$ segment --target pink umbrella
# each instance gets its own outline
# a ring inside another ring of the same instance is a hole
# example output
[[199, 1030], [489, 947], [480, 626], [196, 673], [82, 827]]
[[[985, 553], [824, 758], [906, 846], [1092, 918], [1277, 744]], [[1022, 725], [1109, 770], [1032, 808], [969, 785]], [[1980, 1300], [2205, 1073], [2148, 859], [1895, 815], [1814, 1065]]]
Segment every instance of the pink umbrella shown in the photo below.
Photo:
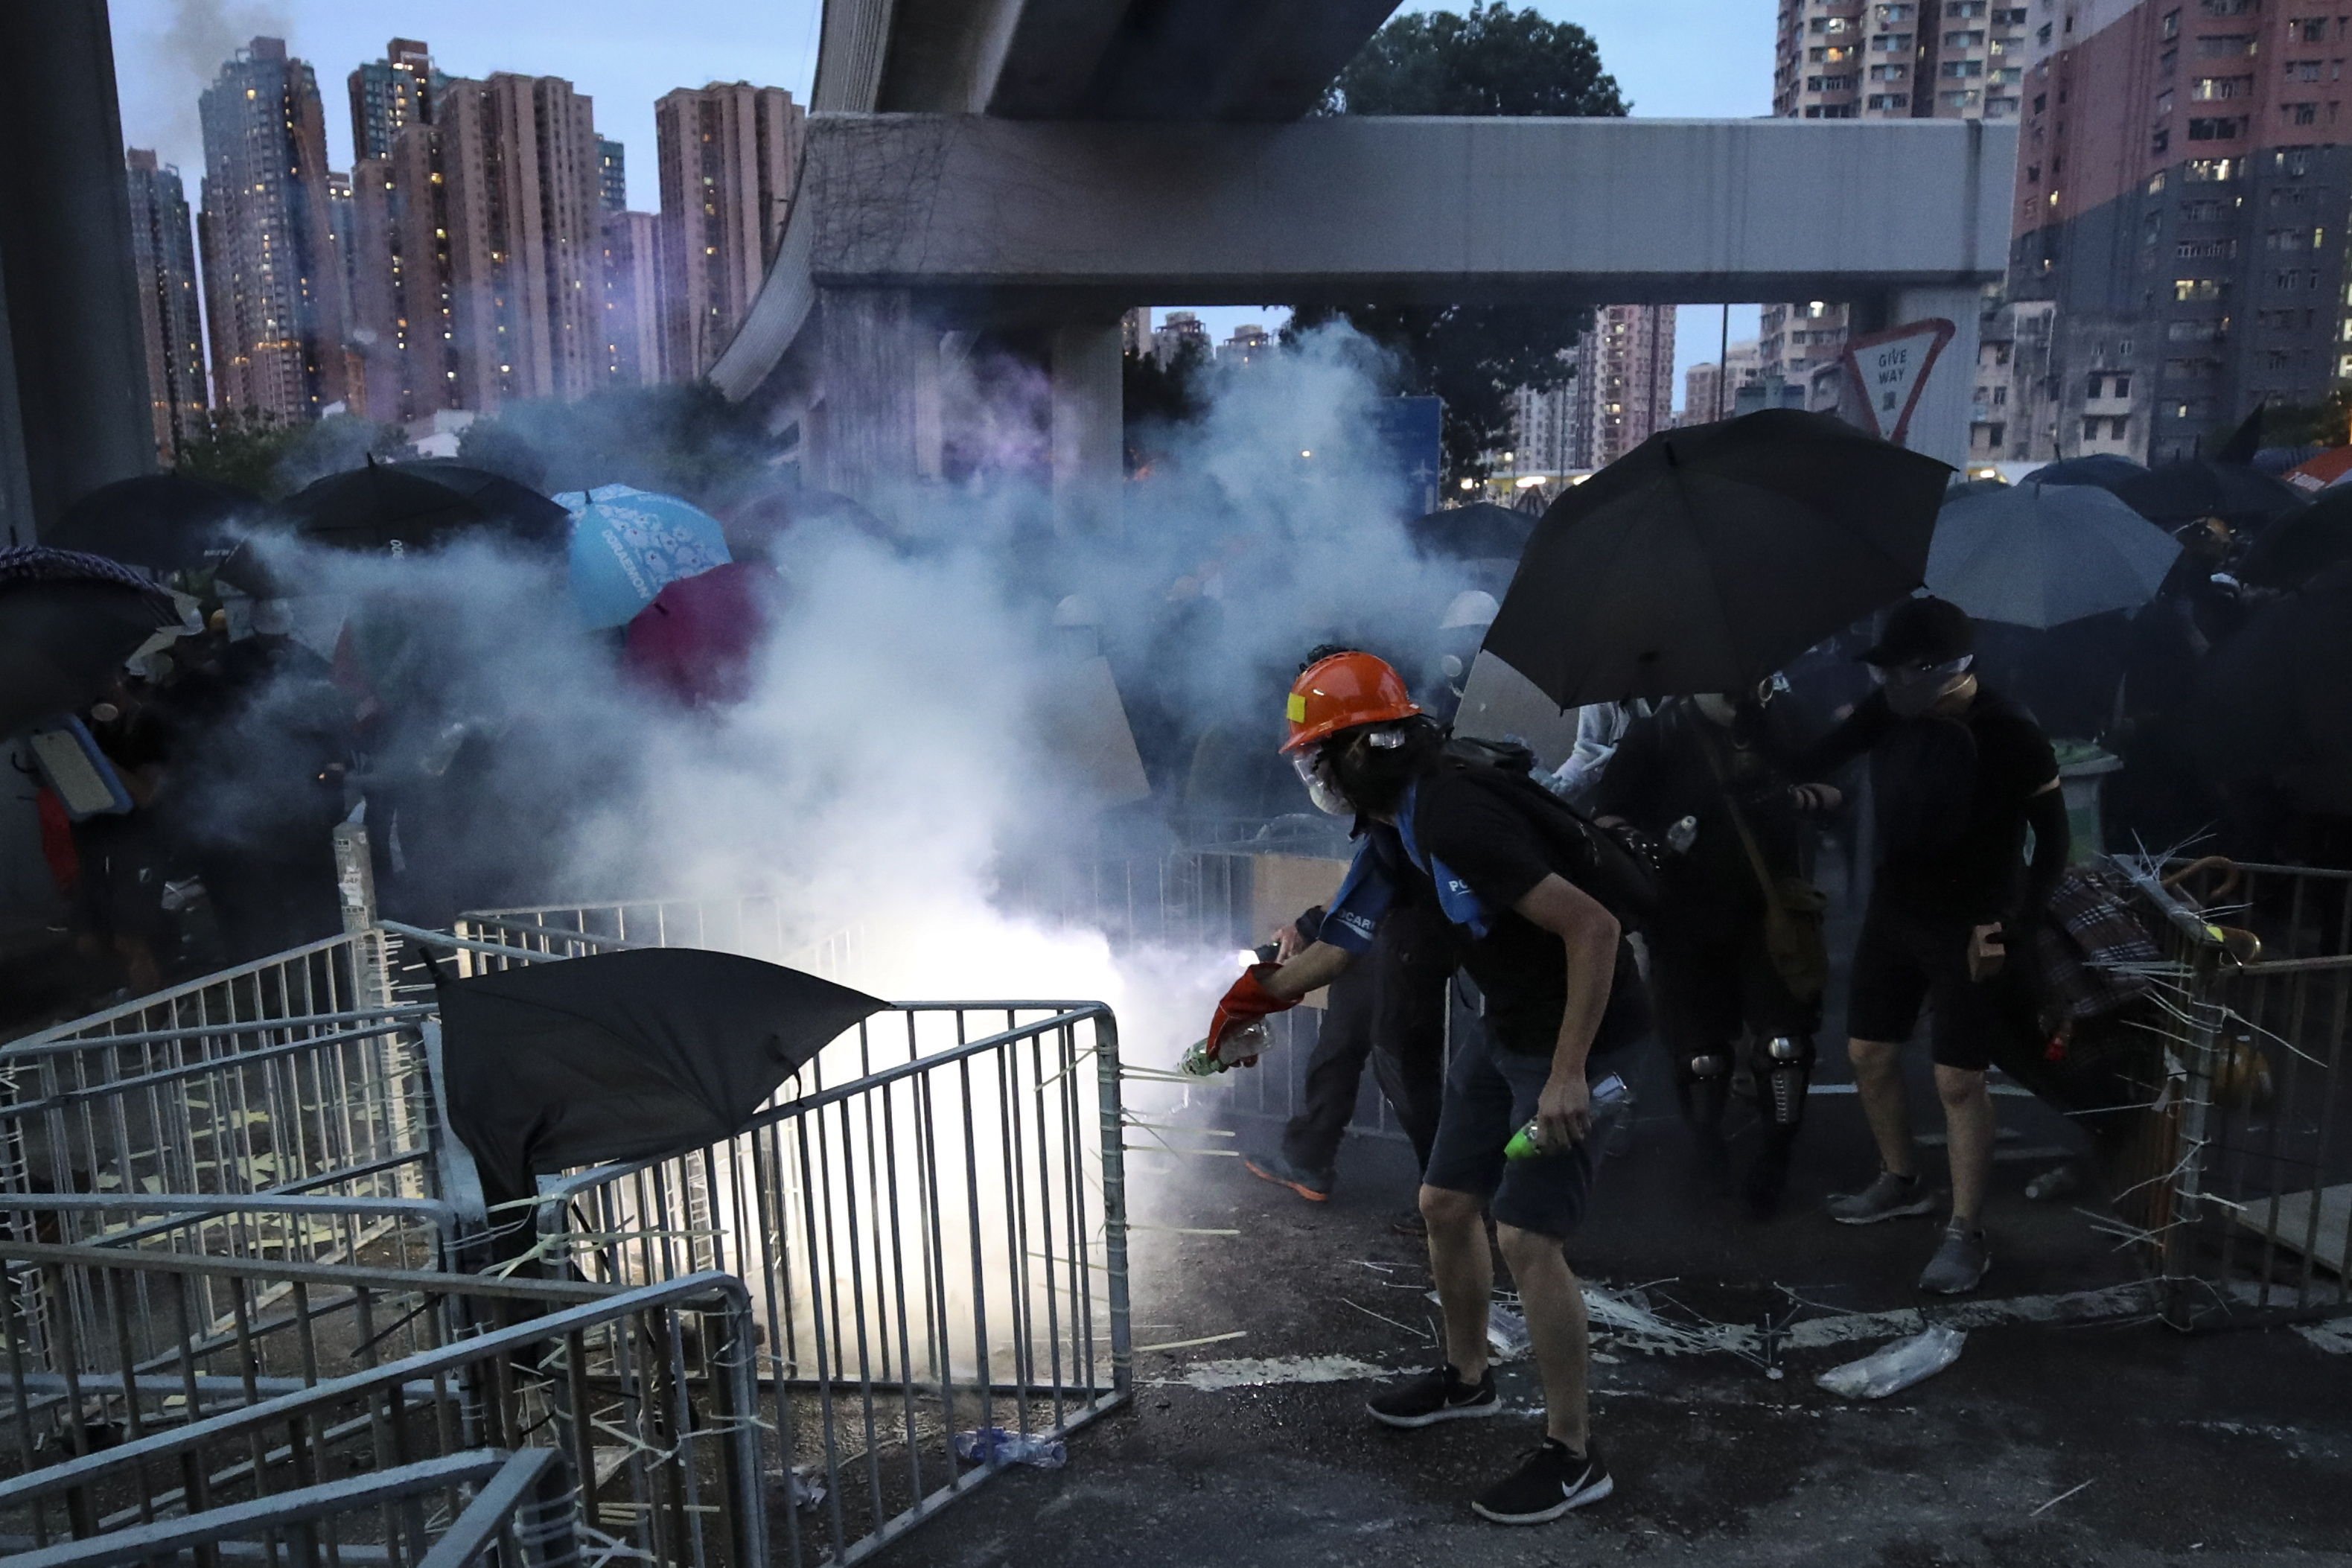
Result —
[[673, 696], [685, 707], [729, 705], [748, 696], [751, 686], [751, 660], [768, 627], [768, 607], [782, 588], [781, 575], [764, 563], [733, 562], [667, 584], [627, 626], [624, 668], [645, 684]]

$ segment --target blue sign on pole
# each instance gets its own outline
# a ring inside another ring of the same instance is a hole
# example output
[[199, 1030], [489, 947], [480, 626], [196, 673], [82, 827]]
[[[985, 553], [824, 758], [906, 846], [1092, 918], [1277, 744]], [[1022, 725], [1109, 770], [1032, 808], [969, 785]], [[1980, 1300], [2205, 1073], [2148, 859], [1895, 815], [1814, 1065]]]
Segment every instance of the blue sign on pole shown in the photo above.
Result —
[[1435, 395], [1386, 397], [1374, 405], [1372, 416], [1373, 438], [1404, 484], [1410, 503], [1416, 515], [1436, 510], [1440, 500], [1440, 480], [1443, 464], [1442, 431], [1443, 400]]

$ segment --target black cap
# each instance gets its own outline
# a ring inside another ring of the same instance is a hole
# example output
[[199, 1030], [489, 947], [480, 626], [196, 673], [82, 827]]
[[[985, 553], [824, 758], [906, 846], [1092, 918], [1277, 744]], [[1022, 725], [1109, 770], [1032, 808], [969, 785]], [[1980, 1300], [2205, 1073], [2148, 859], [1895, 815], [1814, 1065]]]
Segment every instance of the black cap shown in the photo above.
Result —
[[1883, 667], [1943, 664], [1969, 654], [1973, 650], [1973, 624], [1967, 613], [1948, 600], [1922, 596], [1906, 601], [1890, 614], [1879, 641], [1861, 656], [1862, 663]]

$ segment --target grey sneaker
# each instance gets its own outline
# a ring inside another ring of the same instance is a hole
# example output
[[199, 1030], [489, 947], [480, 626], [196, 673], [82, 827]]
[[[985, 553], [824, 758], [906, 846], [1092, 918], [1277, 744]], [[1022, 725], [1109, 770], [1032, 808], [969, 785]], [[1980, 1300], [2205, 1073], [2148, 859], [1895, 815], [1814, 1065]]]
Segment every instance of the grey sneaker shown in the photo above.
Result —
[[1984, 1230], [1947, 1226], [1940, 1245], [1918, 1280], [1919, 1289], [1944, 1295], [1960, 1295], [1976, 1289], [1989, 1267], [1990, 1257]]
[[1832, 1195], [1825, 1205], [1830, 1216], [1840, 1223], [1851, 1225], [1873, 1224], [1895, 1218], [1931, 1214], [1937, 1205], [1937, 1194], [1916, 1175], [1901, 1176], [1882, 1170], [1873, 1183], [1858, 1193]]

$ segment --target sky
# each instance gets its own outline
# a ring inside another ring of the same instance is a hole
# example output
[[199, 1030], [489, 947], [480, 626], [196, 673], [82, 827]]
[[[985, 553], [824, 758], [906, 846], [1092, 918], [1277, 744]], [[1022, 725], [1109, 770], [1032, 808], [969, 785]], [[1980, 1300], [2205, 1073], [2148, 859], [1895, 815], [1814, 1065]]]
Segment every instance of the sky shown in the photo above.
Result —
[[[185, 174], [192, 201], [203, 163], [196, 100], [222, 60], [257, 33], [286, 37], [291, 52], [315, 67], [324, 104], [331, 167], [349, 168], [352, 139], [345, 77], [361, 61], [381, 58], [391, 36], [422, 39], [450, 75], [479, 76], [501, 69], [563, 77], [593, 99], [598, 132], [625, 144], [631, 206], [650, 211], [659, 205], [652, 105], [672, 88], [740, 79], [788, 88], [805, 101], [815, 61], [819, 0], [111, 0], [125, 144], [153, 149]], [[1769, 113], [1775, 10], [1769, 0], [1537, 0], [1538, 12], [1586, 26], [1638, 116], [1736, 117]], [[1677, 322], [1677, 369], [1715, 357], [1720, 315], [1712, 306], [1685, 308]], [[1201, 311], [1220, 342], [1243, 320], [1278, 321], [1284, 312], [1225, 308]], [[1755, 335], [1755, 309], [1733, 308], [1732, 339]]]

